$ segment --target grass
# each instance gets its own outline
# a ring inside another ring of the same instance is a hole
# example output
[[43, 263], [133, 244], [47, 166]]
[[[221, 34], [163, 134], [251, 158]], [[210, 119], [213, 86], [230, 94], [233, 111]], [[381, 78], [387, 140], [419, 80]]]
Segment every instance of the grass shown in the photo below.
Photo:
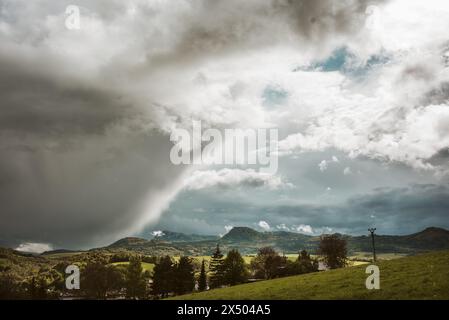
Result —
[[[154, 267], [155, 265], [151, 263], [143, 262], [141, 262], [142, 267], [143, 271], [146, 271], [153, 272]], [[115, 266], [120, 266], [127, 267], [129, 264], [129, 262], [116, 262], [114, 263], [111, 264]]]
[[273, 300], [288, 299], [292, 300], [313, 299], [449, 299], [449, 250], [377, 262], [380, 269], [380, 290], [366, 290], [365, 281], [368, 275], [365, 271], [366, 265], [355, 266], [346, 268], [290, 277], [258, 282], [175, 297], [173, 299], [190, 299], [205, 300], [212, 299], [216, 300], [223, 299], [262, 299]]
[[[378, 253], [377, 255], [377, 259], [382, 260], [390, 260], [400, 258], [407, 256], [407, 254], [399, 253]], [[354, 252], [349, 258], [354, 260], [361, 259], [371, 259], [372, 257], [372, 252]]]

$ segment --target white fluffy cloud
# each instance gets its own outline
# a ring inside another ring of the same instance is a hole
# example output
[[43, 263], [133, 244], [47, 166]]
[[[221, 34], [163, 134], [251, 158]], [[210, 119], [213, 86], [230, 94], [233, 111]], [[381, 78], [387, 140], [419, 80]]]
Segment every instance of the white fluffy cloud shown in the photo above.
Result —
[[318, 165], [319, 168], [321, 172], [323, 172], [327, 170], [328, 166], [328, 164], [326, 160], [322, 160]]
[[301, 232], [299, 233], [313, 234], [314, 232], [314, 231], [310, 225], [300, 224], [302, 225], [300, 225], [296, 227], [296, 231]]
[[258, 226], [264, 230], [265, 231], [269, 231], [271, 229], [269, 224], [265, 221], [259, 221], [258, 224]]
[[284, 223], [279, 224], [275, 227], [279, 230], [293, 232], [302, 233], [310, 235], [319, 235], [333, 232], [333, 229], [329, 227], [319, 227], [315, 228], [310, 225], [306, 224], [301, 224], [297, 225], [295, 224], [288, 226]]
[[322, 160], [318, 165], [319, 168], [321, 172], [323, 172], [327, 170], [330, 164], [334, 163], [337, 164], [339, 163], [339, 159], [335, 156], [331, 156], [333, 157], [329, 160]]
[[275, 227], [279, 230], [288, 231], [290, 231], [290, 228], [284, 223], [280, 224]]
[[152, 234], [154, 237], [160, 237], [164, 235], [164, 232], [160, 230], [155, 230], [157, 231], [153, 231]]
[[18, 251], [30, 253], [42, 253], [46, 251], [50, 251], [54, 249], [52, 247], [50, 244], [40, 243], [22, 243], [15, 249]]
[[284, 187], [293, 187], [290, 183], [281, 181], [283, 180], [279, 176], [258, 172], [252, 169], [248, 169], [244, 170], [240, 169], [233, 169], [226, 168], [218, 170], [195, 170], [190, 176], [184, 180], [186, 190], [199, 190], [214, 187], [230, 188], [241, 187], [266, 187], [270, 189], [276, 189]]
[[[315, 96], [302, 93], [303, 87], [295, 91], [301, 93], [302, 99], [286, 116], [298, 123], [298, 132], [289, 134], [280, 144], [281, 155], [293, 151], [323, 150], [331, 147], [340, 149], [355, 157], [360, 155], [382, 160], [401, 162], [416, 168], [427, 169], [436, 169], [427, 160], [449, 146], [449, 131], [445, 129], [449, 119], [448, 107], [449, 93], [447, 86], [449, 79], [449, 65], [444, 56], [448, 49], [446, 36], [444, 30], [449, 28], [449, 4], [443, 1], [433, 1], [425, 4], [418, 1], [407, 1], [397, 0], [380, 7], [378, 14], [379, 23], [376, 29], [368, 30], [362, 41], [355, 40], [347, 45], [353, 51], [355, 62], [365, 64], [370, 55], [385, 55], [386, 61], [370, 68], [363, 67], [362, 75], [353, 79], [351, 73], [343, 74], [335, 72], [306, 73], [297, 76], [303, 78], [308, 92], [319, 93]], [[327, 167], [324, 161], [320, 166], [321, 171]], [[326, 95], [319, 92], [324, 84]]]

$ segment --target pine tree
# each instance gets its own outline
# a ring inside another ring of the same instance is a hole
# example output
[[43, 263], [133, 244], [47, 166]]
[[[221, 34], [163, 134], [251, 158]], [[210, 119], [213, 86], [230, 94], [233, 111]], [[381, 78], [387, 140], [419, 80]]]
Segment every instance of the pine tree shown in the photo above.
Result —
[[207, 276], [205, 268], [205, 262], [203, 258], [199, 279], [198, 282], [198, 290], [201, 291], [205, 291], [207, 288]]
[[192, 261], [189, 257], [183, 256], [176, 265], [174, 269], [174, 274], [173, 278], [175, 282], [174, 289], [175, 293], [179, 295], [182, 294], [188, 293], [193, 291], [195, 285], [194, 268]]
[[210, 272], [210, 281], [209, 283], [211, 288], [217, 288], [223, 285], [223, 280], [224, 274], [223, 265], [224, 261], [223, 259], [223, 255], [220, 250], [218, 243], [216, 249], [216, 250], [212, 256], [211, 258], [209, 270]]
[[167, 297], [169, 293], [174, 292], [174, 285], [173, 276], [174, 268], [173, 263], [170, 257], [166, 256], [160, 260], [160, 262], [155, 264], [153, 278], [152, 293], [157, 296]]

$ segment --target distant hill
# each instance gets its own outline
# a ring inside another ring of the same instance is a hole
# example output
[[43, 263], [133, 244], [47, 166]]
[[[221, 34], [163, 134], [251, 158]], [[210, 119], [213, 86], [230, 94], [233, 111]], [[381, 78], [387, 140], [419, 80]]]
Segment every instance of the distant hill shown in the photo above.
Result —
[[52, 250], [41, 253], [41, 255], [45, 256], [46, 255], [64, 254], [68, 254], [81, 252], [83, 251], [74, 250], [62, 249], [58, 249], [56, 250]]
[[224, 241], [231, 241], [235, 242], [242, 241], [254, 241], [262, 239], [264, 235], [262, 233], [258, 232], [257, 231], [247, 227], [233, 227], [227, 234], [223, 236], [221, 240]]
[[220, 239], [220, 244], [226, 249], [225, 247], [236, 248], [245, 253], [255, 253], [260, 248], [266, 246], [270, 246], [275, 248], [279, 251], [286, 252], [297, 252], [302, 249], [312, 251], [316, 250], [319, 241], [319, 237], [311, 236], [298, 233], [282, 231], [270, 232], [259, 232], [253, 229], [246, 227], [235, 227]]
[[[442, 250], [449, 249], [449, 231], [441, 228], [430, 227], [420, 232], [408, 235], [401, 236], [381, 235], [375, 235], [376, 250], [380, 252], [395, 252], [410, 253], [434, 250]], [[370, 251], [372, 248], [369, 236], [359, 236], [355, 237], [348, 237], [348, 243], [349, 249], [355, 251]]]
[[[238, 227], [233, 229], [221, 239], [220, 243], [249, 247], [272, 246], [281, 251], [288, 252], [296, 252], [301, 249], [305, 249], [313, 252], [316, 251], [321, 237], [283, 231], [271, 232], [259, 232], [250, 228], [242, 227]], [[431, 227], [417, 233], [403, 236], [377, 235], [375, 237], [376, 251], [386, 253], [412, 253], [433, 250], [440, 250], [449, 249], [449, 231], [441, 228]], [[371, 237], [367, 235], [361, 236], [339, 235], [347, 240], [349, 252], [364, 251], [372, 251]]]
[[431, 227], [420, 232], [407, 236], [406, 239], [416, 247], [428, 248], [435, 249], [446, 249], [449, 245], [449, 231], [441, 228]]
[[144, 245], [149, 241], [146, 239], [134, 237], [125, 237], [127, 238], [123, 238], [115, 242], [108, 246], [110, 248], [116, 248], [133, 247], [143, 245]]
[[171, 242], [186, 242], [201, 241], [214, 240], [218, 240], [219, 238], [218, 236], [208, 235], [185, 234], [184, 233], [174, 232], [166, 230], [164, 230], [160, 236], [155, 236], [154, 239]]
[[90, 251], [101, 250], [105, 250], [111, 252], [126, 251], [130, 251], [135, 252], [141, 254], [158, 256], [171, 255], [175, 256], [182, 255], [183, 251], [176, 248], [172, 243], [160, 240], [155, 239], [149, 240], [142, 238], [132, 237], [128, 237], [119, 240], [106, 247], [93, 249]]

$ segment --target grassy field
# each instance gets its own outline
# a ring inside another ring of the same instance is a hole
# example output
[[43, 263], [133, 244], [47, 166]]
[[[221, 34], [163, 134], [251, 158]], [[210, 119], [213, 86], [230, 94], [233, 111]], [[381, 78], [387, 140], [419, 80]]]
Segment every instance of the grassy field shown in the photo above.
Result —
[[[146, 271], [153, 272], [153, 270], [155, 265], [151, 263], [143, 262], [141, 262], [142, 267], [143, 271]], [[117, 262], [115, 263], [111, 263], [115, 266], [120, 266], [127, 267], [129, 264], [129, 262]]]
[[[400, 258], [407, 256], [407, 254], [399, 253], [378, 253], [377, 255], [377, 259], [382, 260], [390, 260]], [[356, 259], [354, 260], [361, 259], [371, 259], [372, 257], [372, 252], [355, 252], [348, 257], [351, 259]]]
[[[356, 252], [348, 257], [349, 259], [354, 260], [360, 259], [363, 260], [372, 258], [372, 253], [368, 252]], [[390, 260], [399, 258], [407, 256], [404, 254], [399, 254], [381, 253], [376, 256], [380, 260]], [[200, 263], [203, 259], [207, 262], [211, 260], [211, 256], [193, 256], [192, 259]], [[298, 253], [289, 253], [285, 255], [289, 261], [295, 261], [298, 257]], [[251, 255], [244, 255], [243, 258], [245, 263], [249, 264], [253, 258], [258, 254], [255, 253]], [[173, 259], [175, 261], [179, 261], [180, 256], [174, 256]], [[312, 254], [311, 257], [314, 258], [318, 258], [318, 256]]]
[[380, 290], [366, 290], [365, 281], [368, 276], [365, 272], [366, 265], [357, 266], [341, 269], [271, 280], [225, 288], [212, 290], [205, 292], [176, 297], [173, 299], [196, 299], [200, 300], [215, 299], [288, 299], [294, 300], [299, 299], [449, 299], [449, 251], [444, 251], [381, 261], [377, 263], [380, 269]]

